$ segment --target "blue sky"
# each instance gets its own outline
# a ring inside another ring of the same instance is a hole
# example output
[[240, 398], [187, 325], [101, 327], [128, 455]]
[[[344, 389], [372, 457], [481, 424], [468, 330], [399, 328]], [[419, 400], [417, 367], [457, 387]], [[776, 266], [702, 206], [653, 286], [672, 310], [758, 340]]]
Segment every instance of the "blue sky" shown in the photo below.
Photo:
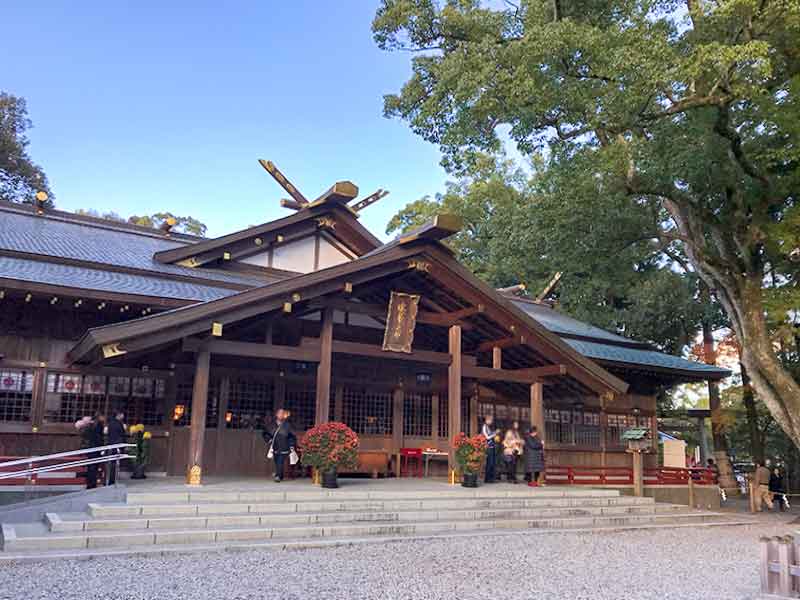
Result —
[[124, 216], [168, 210], [197, 217], [208, 225], [212, 237], [290, 213], [277, 204], [286, 194], [256, 162], [259, 157], [273, 160], [306, 196], [316, 196], [337, 180], [351, 179], [365, 195], [382, 186], [393, 193], [363, 213], [362, 221], [381, 237], [390, 216], [408, 202], [442, 190], [446, 177], [439, 165], [439, 150], [412, 134], [406, 123], [382, 117], [382, 95], [396, 91], [410, 75], [410, 55], [381, 52], [372, 41], [370, 25], [378, 1], [346, 0], [335, 4], [302, 0], [249, 2], [52, 2], [44, 4], [18, 0], [3, 4], [5, 55], [15, 57], [0, 64], [0, 89], [26, 98], [34, 127], [30, 132], [30, 154], [48, 173], [59, 209], [113, 210]]

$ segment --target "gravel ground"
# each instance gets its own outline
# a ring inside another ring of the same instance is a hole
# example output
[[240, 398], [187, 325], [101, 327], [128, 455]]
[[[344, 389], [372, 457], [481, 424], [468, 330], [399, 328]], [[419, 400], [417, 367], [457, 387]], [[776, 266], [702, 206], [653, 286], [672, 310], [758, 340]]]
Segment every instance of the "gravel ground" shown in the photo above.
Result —
[[648, 530], [615, 533], [519, 534], [320, 549], [200, 554], [163, 557], [119, 557], [88, 560], [0, 565], [0, 599], [107, 599], [122, 600], [159, 599], [255, 599], [286, 600], [363, 599], [402, 600], [514, 598], [520, 600], [532, 598], [554, 600], [743, 599], [758, 598], [758, 536], [791, 533], [798, 525], [788, 525], [789, 519], [765, 516], [759, 524], [745, 527]]

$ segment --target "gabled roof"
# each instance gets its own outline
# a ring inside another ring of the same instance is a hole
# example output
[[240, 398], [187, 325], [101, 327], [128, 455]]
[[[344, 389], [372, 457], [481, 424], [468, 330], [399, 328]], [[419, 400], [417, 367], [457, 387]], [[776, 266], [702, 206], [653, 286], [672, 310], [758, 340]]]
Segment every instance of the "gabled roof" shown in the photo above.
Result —
[[[238, 290], [260, 285], [277, 280], [277, 276], [254, 277], [216, 269], [193, 269], [177, 265], [163, 264], [153, 259], [155, 253], [190, 246], [202, 238], [177, 234], [167, 236], [161, 231], [117, 222], [50, 210], [39, 216], [31, 206], [0, 202], [0, 255], [52, 264], [68, 264], [89, 269], [116, 270], [145, 277], [181, 278], [213, 286]], [[75, 286], [79, 288], [84, 281], [78, 279]]]
[[69, 353], [70, 359], [77, 362], [98, 357], [103, 346], [111, 344], [126, 352], [146, 349], [199, 333], [209, 332], [213, 322], [233, 323], [277, 309], [293, 297], [307, 301], [321, 295], [343, 290], [342, 281], [351, 283], [352, 287], [416, 267], [415, 261], [423, 259], [437, 263], [436, 267], [425, 271], [426, 275], [439, 280], [443, 288], [448, 285], [447, 278], [453, 277], [486, 303], [494, 321], [502, 314], [500, 321], [522, 339], [521, 346], [533, 348], [553, 362], [567, 363], [570, 375], [597, 392], [625, 393], [627, 384], [583, 356], [457, 263], [437, 240], [441, 237], [437, 231], [429, 228], [420, 236], [411, 236], [404, 242], [388, 245], [382, 249], [347, 263], [260, 288], [241, 292], [229, 297], [122, 323], [91, 329]]
[[722, 379], [731, 375], [731, 370], [686, 359], [659, 351], [647, 343], [628, 338], [579, 321], [546, 305], [522, 298], [513, 298], [512, 302], [563, 339], [567, 343], [583, 355], [593, 359], [604, 365], [667, 372], [680, 376], [687, 380]]
[[307, 235], [320, 228], [325, 228], [328, 233], [351, 249], [357, 255], [363, 255], [380, 246], [381, 242], [358, 222], [357, 216], [347, 206], [337, 202], [317, 200], [289, 216], [252, 227], [213, 239], [205, 240], [194, 244], [157, 251], [154, 255], [155, 260], [164, 263], [181, 263], [190, 262], [201, 265], [220, 258], [223, 254], [247, 256], [293, 235], [298, 236]]

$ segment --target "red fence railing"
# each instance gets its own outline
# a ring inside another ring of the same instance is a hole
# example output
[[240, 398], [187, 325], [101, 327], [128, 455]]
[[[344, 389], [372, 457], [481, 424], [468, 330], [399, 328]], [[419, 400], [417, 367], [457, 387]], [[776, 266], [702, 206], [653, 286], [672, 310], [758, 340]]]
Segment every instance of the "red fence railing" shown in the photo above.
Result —
[[[48, 485], [65, 485], [86, 486], [86, 466], [71, 466], [56, 471], [41, 473], [35, 473], [29, 477], [17, 477], [0, 479], [0, 486], [27, 485], [43, 486]], [[82, 455], [50, 460], [46, 464], [52, 464], [69, 463], [86, 457]], [[0, 472], [13, 472], [20, 471], [22, 467], [16, 465], [5, 467], [0, 466]], [[0, 463], [21, 459], [26, 457], [14, 456], [0, 456]]]
[[[546, 482], [551, 484], [574, 485], [633, 485], [633, 469], [629, 467], [556, 466], [547, 466], [545, 475]], [[645, 485], [687, 485], [690, 477], [695, 485], [715, 485], [715, 474], [711, 469], [699, 468], [685, 469], [665, 467], [644, 469], [643, 477]]]

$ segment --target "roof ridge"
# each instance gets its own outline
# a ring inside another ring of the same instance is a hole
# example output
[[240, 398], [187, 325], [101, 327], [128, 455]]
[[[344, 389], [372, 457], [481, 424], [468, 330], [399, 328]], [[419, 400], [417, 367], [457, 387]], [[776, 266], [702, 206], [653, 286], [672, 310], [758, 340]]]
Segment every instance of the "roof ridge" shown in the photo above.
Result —
[[46, 209], [40, 215], [32, 204], [17, 203], [0, 200], [0, 212], [11, 212], [37, 218], [41, 218], [110, 230], [119, 231], [165, 240], [173, 241], [187, 245], [199, 242], [208, 238], [182, 233], [172, 233], [168, 236], [155, 229], [123, 221], [116, 221], [109, 219], [54, 209]]

